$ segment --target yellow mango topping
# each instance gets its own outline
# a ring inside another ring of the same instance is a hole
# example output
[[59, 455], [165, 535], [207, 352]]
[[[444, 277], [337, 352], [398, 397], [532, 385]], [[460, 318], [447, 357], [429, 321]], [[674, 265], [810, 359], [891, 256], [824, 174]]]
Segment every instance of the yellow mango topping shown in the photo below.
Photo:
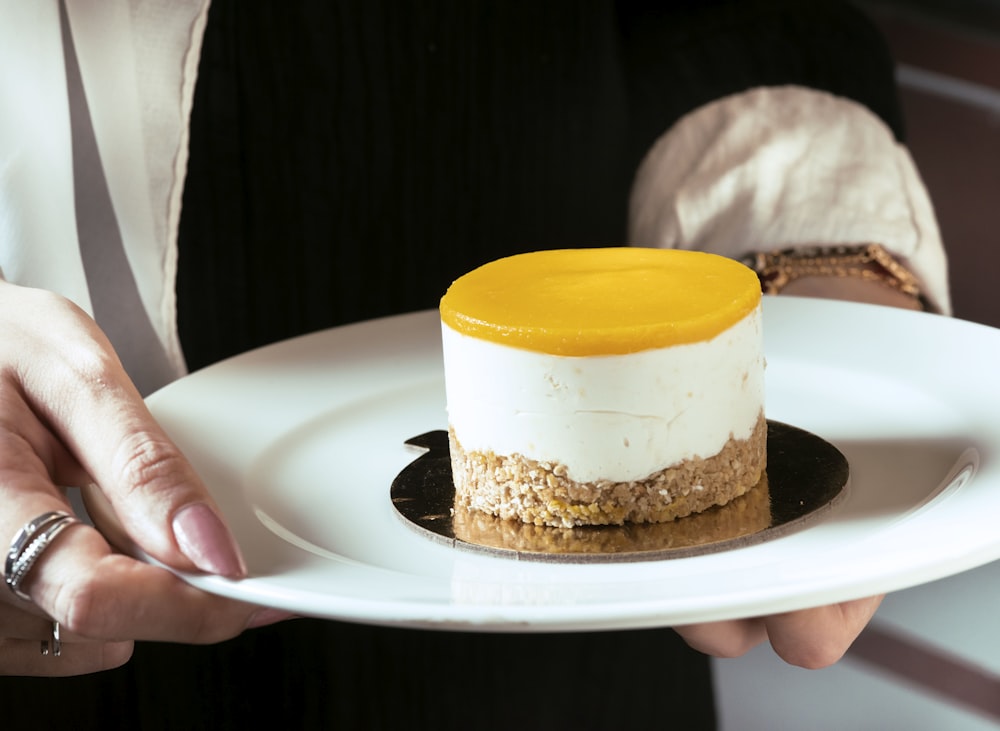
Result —
[[441, 320], [458, 333], [505, 345], [557, 355], [574, 356], [622, 354], [708, 340], [734, 325], [757, 307], [762, 296], [756, 273], [738, 262], [718, 255], [680, 250], [620, 247], [612, 248], [548, 250], [512, 256], [483, 265], [454, 281], [440, 302]]

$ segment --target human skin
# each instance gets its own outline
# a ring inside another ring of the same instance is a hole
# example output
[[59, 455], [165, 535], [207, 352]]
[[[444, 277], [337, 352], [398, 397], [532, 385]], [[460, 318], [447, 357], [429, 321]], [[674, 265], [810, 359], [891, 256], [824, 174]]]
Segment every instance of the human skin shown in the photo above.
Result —
[[[164, 564], [180, 570], [210, 572], [238, 579], [246, 573], [243, 558], [198, 476], [152, 418], [102, 333], [88, 316], [62, 297], [0, 281], [0, 440], [0, 536], [12, 538], [25, 523], [48, 510], [71, 510], [64, 486], [96, 483], [130, 540]], [[32, 598], [28, 603], [5, 589], [0, 592], [0, 674], [65, 675], [92, 672], [118, 666], [129, 659], [135, 639], [211, 644], [234, 636], [249, 628], [281, 617], [274, 612], [195, 590], [169, 571], [131, 558], [115, 550], [103, 534], [80, 523], [63, 531], [39, 559], [20, 588]], [[53, 618], [61, 624], [62, 651], [58, 663], [40, 653], [40, 641], [50, 638]]]

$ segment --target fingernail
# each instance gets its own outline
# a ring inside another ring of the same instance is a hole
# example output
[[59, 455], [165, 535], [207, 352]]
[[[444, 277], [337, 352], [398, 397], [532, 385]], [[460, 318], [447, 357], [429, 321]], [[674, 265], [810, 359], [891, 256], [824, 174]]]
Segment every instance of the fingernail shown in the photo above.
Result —
[[231, 578], [242, 578], [248, 573], [244, 561], [230, 534], [214, 511], [203, 503], [195, 503], [181, 509], [174, 517], [172, 526], [175, 537], [182, 552], [202, 571]]
[[249, 618], [246, 629], [253, 629], [273, 624], [294, 618], [298, 615], [283, 610], [271, 608], [266, 608], [258, 611]]

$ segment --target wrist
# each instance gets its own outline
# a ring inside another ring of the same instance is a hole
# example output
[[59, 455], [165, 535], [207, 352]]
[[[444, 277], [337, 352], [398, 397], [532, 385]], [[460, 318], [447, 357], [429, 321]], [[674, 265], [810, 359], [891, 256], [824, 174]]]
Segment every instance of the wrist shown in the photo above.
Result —
[[876, 281], [858, 279], [803, 276], [791, 281], [781, 290], [782, 294], [792, 296], [826, 298], [896, 307], [905, 309], [918, 310], [922, 309], [920, 302], [913, 297]]
[[824, 297], [874, 303], [921, 310], [933, 311], [934, 307], [923, 293], [919, 279], [878, 243], [861, 245], [813, 246], [750, 253], [740, 259], [758, 274], [764, 294], [776, 294], [782, 292], [793, 295]]

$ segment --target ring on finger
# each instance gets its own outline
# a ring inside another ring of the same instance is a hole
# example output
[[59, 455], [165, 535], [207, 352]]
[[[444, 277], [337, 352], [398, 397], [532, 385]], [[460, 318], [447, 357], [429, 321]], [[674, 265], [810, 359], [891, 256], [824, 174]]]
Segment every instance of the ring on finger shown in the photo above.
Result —
[[11, 543], [5, 562], [5, 581], [9, 589], [21, 599], [30, 601], [30, 597], [19, 587], [38, 559], [55, 538], [66, 528], [79, 521], [75, 516], [63, 511], [50, 511], [37, 517], [25, 525], [17, 534]]
[[47, 655], [51, 654], [54, 658], [61, 656], [62, 646], [60, 632], [60, 625], [58, 621], [53, 621], [51, 628], [51, 640], [43, 640], [41, 643], [41, 655]]

